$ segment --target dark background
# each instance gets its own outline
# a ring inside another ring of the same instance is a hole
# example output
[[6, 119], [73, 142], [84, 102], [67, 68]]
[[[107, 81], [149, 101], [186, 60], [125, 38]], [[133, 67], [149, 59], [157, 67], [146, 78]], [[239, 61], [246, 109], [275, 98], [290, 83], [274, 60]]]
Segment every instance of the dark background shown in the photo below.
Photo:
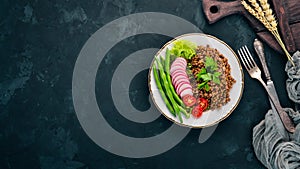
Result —
[[[172, 149], [160, 155], [142, 159], [134, 159], [117, 156], [102, 149], [90, 140], [81, 127], [78, 121], [73, 107], [72, 96], [72, 75], [75, 62], [80, 51], [84, 44], [93, 33], [106, 24], [122, 16], [142, 12], [162, 12], [175, 15], [185, 19], [199, 27], [205, 33], [213, 35], [226, 42], [235, 50], [243, 45], [247, 45], [252, 48], [253, 41], [256, 36], [243, 17], [238, 15], [227, 17], [212, 25], [208, 24], [202, 10], [202, 0], [196, 0], [92, 0], [83, 1], [67, 0], [34, 0], [30, 1], [0, 0], [0, 7], [0, 169], [78, 169], [146, 169], [156, 168], [163, 169], [172, 168], [177, 169], [182, 168], [197, 169], [201, 168], [210, 169], [220, 168], [229, 169], [255, 169], [264, 168], [254, 155], [252, 144], [252, 128], [263, 119], [265, 113], [270, 107], [265, 93], [260, 84], [245, 72], [245, 85], [243, 97], [237, 109], [224, 121], [220, 123], [217, 129], [210, 139], [202, 144], [198, 144], [200, 129], [192, 129], [186, 138]], [[124, 58], [134, 51], [150, 47], [158, 48], [171, 39], [170, 37], [147, 34], [129, 38], [119, 43], [108, 54], [114, 58]], [[286, 59], [266, 46], [267, 60], [276, 87], [283, 106], [291, 106], [285, 90], [286, 75], [284, 71]], [[132, 103], [138, 110], [147, 110], [150, 105], [145, 98], [149, 95], [147, 83], [147, 71], [142, 71], [132, 82], [130, 89], [134, 94], [130, 93]], [[153, 123], [163, 123], [162, 127], [157, 127], [153, 133], [140, 130], [137, 124], [128, 128], [123, 125], [114, 125], [122, 132], [135, 137], [145, 137], [153, 135], [157, 132], [163, 132], [171, 123], [166, 119], [162, 117]], [[101, 85], [110, 85], [102, 82], [99, 74], [96, 81], [97, 97], [101, 97]], [[120, 60], [114, 60], [111, 64], [112, 70], [116, 67]], [[109, 80], [110, 74], [105, 76]], [[111, 106], [104, 104], [100, 106]]]

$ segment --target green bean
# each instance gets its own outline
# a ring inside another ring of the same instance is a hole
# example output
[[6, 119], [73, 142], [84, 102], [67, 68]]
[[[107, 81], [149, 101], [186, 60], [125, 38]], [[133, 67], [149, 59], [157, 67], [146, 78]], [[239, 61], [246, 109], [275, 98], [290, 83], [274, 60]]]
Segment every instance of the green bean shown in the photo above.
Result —
[[177, 114], [181, 123], [183, 122], [183, 121], [180, 110], [179, 108], [179, 112], [178, 110]]
[[186, 109], [185, 110], [182, 106], [178, 106], [181, 112], [188, 118], [190, 117], [190, 113], [187, 112]]
[[165, 63], [165, 70], [169, 75], [170, 73], [170, 52], [168, 48], [166, 48]]
[[178, 105], [184, 105], [183, 102], [178, 95], [175, 90], [174, 85], [173, 87], [170, 73], [170, 52], [168, 48], [166, 48], [165, 66], [165, 70], [167, 78], [168, 84], [169, 82], [170, 89], [174, 98], [177, 102], [178, 103], [180, 104]]
[[153, 67], [153, 72], [155, 81], [157, 86], [162, 98], [170, 112], [176, 117], [176, 115], [173, 108], [170, 104], [169, 101], [166, 96], [162, 88], [159, 77], [157, 71], [155, 64], [154, 62]]
[[180, 122], [182, 122], [182, 120], [179, 107], [178, 106], [178, 105], [174, 99], [171, 91], [170, 90], [170, 86], [167, 80], [167, 78], [162, 65], [157, 58], [158, 69], [159, 69], [161, 79], [163, 83], [162, 82], [162, 86], [164, 86], [165, 90], [165, 92], [171, 103], [174, 109], [176, 114], [179, 116]]
[[164, 65], [165, 63], [165, 59], [163, 57], [159, 56], [159, 60], [162, 65], [162, 67], [166, 66]]

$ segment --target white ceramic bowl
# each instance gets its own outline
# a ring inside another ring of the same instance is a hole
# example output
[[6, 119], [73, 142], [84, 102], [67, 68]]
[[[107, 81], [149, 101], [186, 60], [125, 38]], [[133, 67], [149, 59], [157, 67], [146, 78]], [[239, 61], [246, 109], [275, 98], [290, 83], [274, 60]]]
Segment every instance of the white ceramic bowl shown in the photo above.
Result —
[[180, 125], [193, 128], [202, 128], [214, 125], [220, 122], [229, 116], [234, 110], [237, 106], [242, 96], [244, 83], [243, 74], [242, 68], [239, 60], [235, 52], [224, 42], [210, 35], [199, 33], [193, 33], [189, 34], [185, 34], [173, 39], [164, 45], [158, 52], [155, 56], [160, 56], [165, 57], [166, 48], [172, 49], [174, 40], [182, 39], [190, 41], [194, 43], [198, 46], [199, 45], [205, 46], [208, 45], [212, 48], [216, 49], [227, 58], [231, 68], [231, 75], [236, 81], [231, 90], [230, 91], [230, 102], [223, 106], [219, 109], [205, 111], [200, 118], [195, 118], [191, 115], [188, 119], [182, 114], [183, 119], [183, 123], [180, 123], [178, 117], [174, 117], [170, 112], [162, 99], [159, 91], [156, 85], [153, 75], [153, 61], [151, 64], [148, 78], [149, 82], [149, 88], [152, 99], [154, 103], [158, 109], [165, 117], [174, 122]]

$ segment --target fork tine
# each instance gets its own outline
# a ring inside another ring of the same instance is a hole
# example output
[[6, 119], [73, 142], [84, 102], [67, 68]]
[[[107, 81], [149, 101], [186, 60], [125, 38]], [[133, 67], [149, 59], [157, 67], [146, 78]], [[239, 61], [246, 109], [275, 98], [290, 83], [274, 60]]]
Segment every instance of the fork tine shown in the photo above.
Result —
[[238, 53], [239, 55], [243, 64], [247, 71], [249, 71], [248, 65], [246, 63], [244, 54], [241, 48], [240, 50], [239, 48]]
[[[247, 62], [249, 67], [250, 67], [250, 69], [256, 66], [254, 65], [252, 60], [250, 59], [252, 58], [250, 53], [248, 49], [247, 46], [243, 46], [242, 49], [244, 52], [245, 57], [246, 61]], [[248, 52], [246, 51], [248, 50]]]
[[244, 55], [245, 62], [246, 62], [250, 70], [253, 66], [251, 60], [249, 58], [247, 51], [246, 52], [246, 48], [244, 45], [241, 50], [243, 51]]
[[251, 58], [248, 60], [250, 60], [253, 66], [253, 67], [257, 67], [257, 66], [252, 56], [247, 47], [246, 45], [245, 47], [248, 54], [248, 58]]

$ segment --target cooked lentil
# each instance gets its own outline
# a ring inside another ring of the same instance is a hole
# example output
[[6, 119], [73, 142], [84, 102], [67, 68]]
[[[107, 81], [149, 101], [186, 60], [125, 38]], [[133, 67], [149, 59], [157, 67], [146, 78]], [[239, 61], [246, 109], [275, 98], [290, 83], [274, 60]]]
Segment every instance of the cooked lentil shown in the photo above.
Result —
[[[227, 58], [216, 49], [212, 48], [208, 45], [206, 46], [198, 46], [196, 50], [196, 55], [189, 60], [187, 60], [190, 67], [190, 79], [193, 89], [194, 96], [201, 98], [201, 97], [207, 99], [209, 103], [209, 109], [217, 109], [221, 107], [230, 101], [230, 95], [229, 93], [233, 85], [236, 81], [231, 75], [231, 69]], [[208, 84], [210, 87], [209, 92], [204, 89], [198, 89], [197, 86], [203, 81], [197, 79], [197, 75], [202, 68], [205, 68], [205, 57], [210, 55], [218, 65], [217, 71], [221, 73], [219, 77], [221, 83], [217, 84], [212, 81], [209, 81]]]

